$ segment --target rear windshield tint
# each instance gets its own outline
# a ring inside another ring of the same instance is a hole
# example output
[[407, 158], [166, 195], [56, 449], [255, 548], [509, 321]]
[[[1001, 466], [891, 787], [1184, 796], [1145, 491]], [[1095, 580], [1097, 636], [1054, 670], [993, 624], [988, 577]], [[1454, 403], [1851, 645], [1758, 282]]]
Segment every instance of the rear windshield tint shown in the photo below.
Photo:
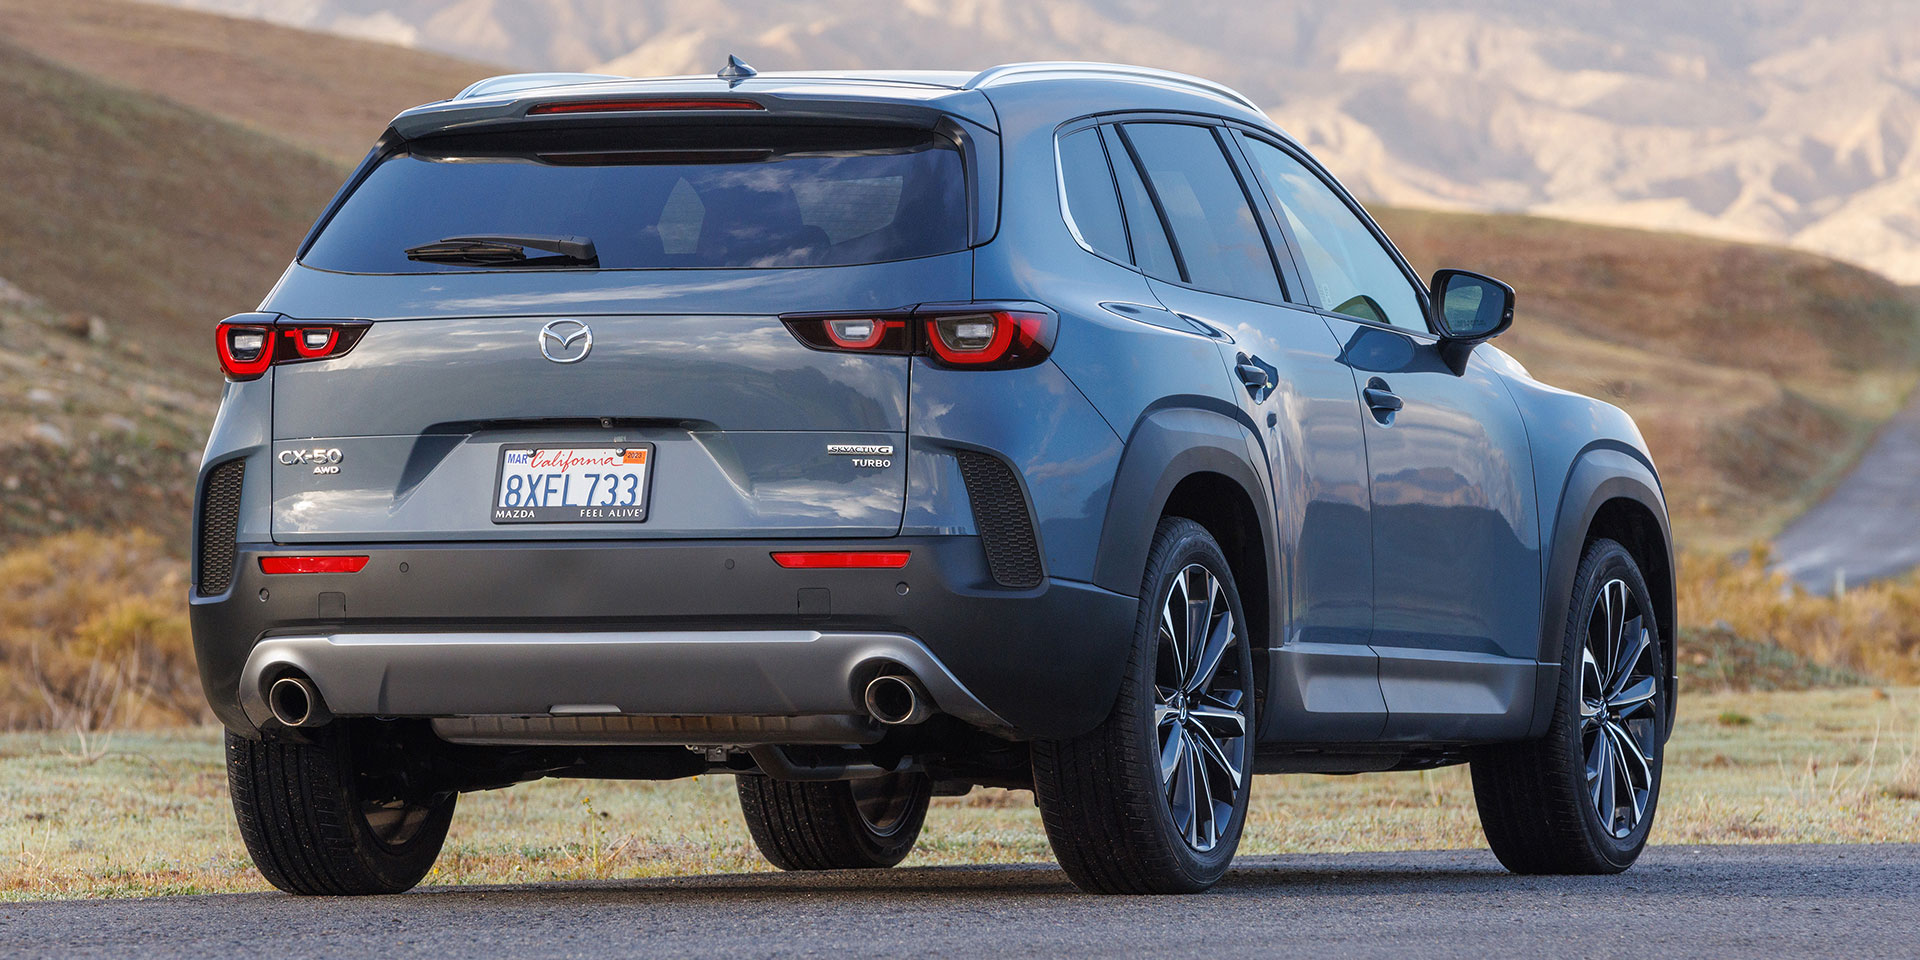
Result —
[[915, 130], [745, 127], [703, 129], [631, 127], [622, 129], [441, 137], [418, 141], [378, 164], [330, 219], [301, 261], [311, 267], [348, 272], [383, 273], [462, 272], [491, 268], [409, 260], [406, 249], [459, 236], [580, 236], [594, 241], [600, 268], [723, 268], [845, 265], [907, 259], [957, 251], [967, 246], [967, 201], [962, 156], [954, 144]]

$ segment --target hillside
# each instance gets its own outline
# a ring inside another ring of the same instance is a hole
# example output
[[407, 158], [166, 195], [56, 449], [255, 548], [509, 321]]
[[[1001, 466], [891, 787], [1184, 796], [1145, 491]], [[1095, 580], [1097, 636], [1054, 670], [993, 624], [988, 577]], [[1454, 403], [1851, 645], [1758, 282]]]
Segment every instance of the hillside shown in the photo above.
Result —
[[59, 309], [102, 317], [114, 339], [136, 339], [164, 362], [181, 363], [214, 378], [208, 333], [214, 320], [254, 307], [279, 274], [316, 212], [344, 175], [339, 165], [184, 107], [116, 88], [0, 43], [0, 102], [34, 105], [12, 111], [0, 147], [0, 169], [7, 170], [7, 189], [0, 192], [0, 276]]
[[475, 80], [501, 70], [423, 51], [397, 52], [391, 46], [246, 20], [118, 0], [0, 0], [5, 42], [50, 61], [119, 86], [128, 87], [271, 134], [295, 146], [343, 165], [358, 162], [394, 115], [411, 106], [449, 97]]
[[1251, 95], [1368, 197], [1400, 205], [1515, 211], [1796, 246], [1864, 264], [1906, 283], [1920, 283], [1920, 35], [1910, 0], [1728, 0], [1659, 4], [1635, 0], [1313, 0], [1087, 0], [935, 2], [886, 0], [679, 3], [672, 0], [305, 0], [161, 0], [536, 69], [592, 69], [644, 75], [712, 72], [732, 51], [763, 69], [871, 67], [977, 67], [1017, 60], [1076, 59], [1147, 63], [1219, 79]]

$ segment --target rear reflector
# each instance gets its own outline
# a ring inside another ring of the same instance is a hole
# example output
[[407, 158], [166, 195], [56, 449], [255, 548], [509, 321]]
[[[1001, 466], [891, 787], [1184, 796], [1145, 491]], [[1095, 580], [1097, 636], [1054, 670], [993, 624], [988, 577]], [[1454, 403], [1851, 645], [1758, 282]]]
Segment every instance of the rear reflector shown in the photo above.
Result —
[[869, 569], [873, 568], [894, 569], [905, 567], [910, 557], [910, 551], [843, 551], [839, 552], [775, 552], [771, 556], [780, 567], [799, 569]]
[[366, 556], [270, 556], [259, 558], [260, 571], [267, 574], [359, 573], [368, 563], [370, 558]]
[[751, 100], [710, 98], [658, 98], [654, 99], [620, 99], [560, 101], [537, 104], [528, 110], [528, 116], [606, 112], [657, 111], [753, 110], [765, 110], [764, 106]]

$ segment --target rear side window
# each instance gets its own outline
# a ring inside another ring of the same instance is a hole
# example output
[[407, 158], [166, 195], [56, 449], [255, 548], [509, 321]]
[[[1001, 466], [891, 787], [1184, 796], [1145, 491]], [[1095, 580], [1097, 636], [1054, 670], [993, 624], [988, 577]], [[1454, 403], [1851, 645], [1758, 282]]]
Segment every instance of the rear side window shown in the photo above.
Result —
[[1107, 159], [1097, 128], [1087, 128], [1061, 138], [1059, 142], [1060, 174], [1068, 222], [1083, 243], [1096, 252], [1120, 262], [1130, 262], [1126, 232]]
[[907, 259], [957, 251], [968, 246], [966, 178], [961, 154], [953, 144], [920, 131], [781, 127], [633, 128], [439, 137], [416, 142], [380, 163], [328, 221], [302, 261], [320, 269], [374, 273], [458, 272], [476, 267], [409, 260], [407, 249], [451, 238], [473, 236], [567, 236], [593, 240], [601, 268], [706, 268], [846, 265]]
[[1123, 208], [1137, 266], [1150, 276], [1176, 281], [1185, 281], [1167, 236], [1161, 216], [1124, 143], [1109, 126], [1105, 131], [1105, 139], [1122, 198]]
[[1247, 195], [1210, 127], [1173, 123], [1129, 123], [1122, 128], [1137, 155], [1168, 225], [1190, 284], [1219, 293], [1277, 302], [1283, 298], [1272, 256]]
[[1423, 332], [1428, 328], [1420, 301], [1406, 273], [1359, 218], [1321, 179], [1278, 147], [1259, 139], [1245, 138], [1247, 153], [1269, 185], [1274, 204], [1289, 221], [1322, 307], [1341, 314]]

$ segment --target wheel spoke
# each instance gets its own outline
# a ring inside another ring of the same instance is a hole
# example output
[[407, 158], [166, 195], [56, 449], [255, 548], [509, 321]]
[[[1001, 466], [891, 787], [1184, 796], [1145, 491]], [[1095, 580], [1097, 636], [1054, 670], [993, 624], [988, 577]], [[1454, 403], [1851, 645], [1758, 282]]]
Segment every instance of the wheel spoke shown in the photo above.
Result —
[[1188, 583], [1186, 591], [1188, 599], [1186, 629], [1181, 656], [1183, 671], [1181, 677], [1183, 687], [1190, 688], [1191, 680], [1197, 669], [1197, 662], [1211, 615], [1214, 585], [1211, 575], [1196, 564], [1187, 566], [1181, 578]]
[[1657, 696], [1657, 680], [1652, 677], [1641, 677], [1616, 693], [1608, 702], [1608, 706], [1612, 707], [1617, 714], [1624, 715], [1651, 703]]
[[[1631, 814], [1624, 826], [1628, 833], [1637, 827], [1643, 811], [1642, 787], [1635, 782], [1633, 766], [1635, 761], [1641, 761], [1636, 748], [1630, 746], [1617, 726], [1610, 723], [1607, 728], [1609, 736], [1613, 741], [1613, 752], [1615, 771], [1616, 789], [1625, 792]], [[1651, 778], [1642, 761], [1640, 770]], [[1616, 836], [1622, 834], [1616, 830]], [[1613, 828], [1610, 820], [1609, 829]]]
[[1615, 747], [1603, 728], [1598, 739], [1601, 745], [1601, 765], [1599, 769], [1599, 791], [1596, 800], [1596, 808], [1606, 829], [1611, 833], [1616, 818], [1617, 806], [1618, 764], [1614, 756]]
[[1582, 645], [1581, 686], [1581, 707], [1583, 720], [1589, 720], [1599, 714], [1604, 704], [1604, 686], [1597, 661], [1590, 646]]
[[1184, 725], [1176, 721], [1169, 728], [1162, 742], [1159, 761], [1160, 776], [1163, 786], [1168, 785], [1176, 773], [1180, 763], [1185, 756], [1187, 740], [1184, 729]]
[[1227, 756], [1223, 744], [1202, 724], [1193, 724], [1188, 727], [1189, 736], [1198, 747], [1203, 759], [1209, 761], [1224, 773], [1236, 791], [1240, 786], [1242, 778], [1241, 769]]
[[1210, 737], [1220, 739], [1235, 739], [1246, 735], [1246, 720], [1244, 714], [1235, 709], [1205, 704], [1200, 704], [1189, 708], [1189, 716], [1196, 726], [1206, 730]]
[[1651, 790], [1652, 774], [1650, 759], [1635, 736], [1621, 724], [1609, 722], [1608, 729], [1614, 739], [1615, 747], [1622, 759], [1623, 769], [1629, 774], [1628, 781], [1636, 790]]
[[1609, 668], [1608, 681], [1613, 679], [1611, 671], [1614, 664], [1618, 663], [1626, 610], [1627, 591], [1624, 581], [1616, 579], [1608, 582], [1606, 589], [1608, 598], [1607, 649], [1606, 663]]
[[1644, 657], [1651, 644], [1650, 634], [1643, 626], [1643, 618], [1636, 616], [1625, 623], [1619, 645], [1620, 653], [1614, 665], [1607, 690], [1610, 698], [1631, 680], [1635, 669]]
[[1197, 845], [1198, 839], [1199, 798], [1197, 788], [1197, 773], [1194, 752], [1190, 746], [1183, 747], [1176, 790], [1180, 797], [1176, 802], [1176, 822], [1180, 823], [1189, 843]]
[[1187, 683], [1185, 692], [1192, 695], [1202, 692], [1211, 684], [1234, 640], [1234, 624], [1231, 611], [1223, 612], [1219, 620], [1207, 634], [1195, 668]]
[[1592, 736], [1593, 740], [1587, 751], [1585, 773], [1591, 802], [1604, 817], [1606, 808], [1602, 806], [1603, 782], [1609, 774], [1610, 757], [1608, 756], [1609, 744], [1608, 738], [1603, 730], [1596, 730]]
[[[1212, 788], [1212, 781], [1205, 758], [1196, 751], [1194, 766], [1197, 782], [1195, 793], [1195, 828], [1193, 838], [1198, 849], [1209, 850], [1217, 843], [1219, 826]], [[1204, 833], [1201, 827], [1204, 812]]]
[[1190, 629], [1190, 603], [1186, 573], [1182, 573], [1174, 578], [1173, 590], [1163, 607], [1164, 621], [1168, 632], [1169, 646], [1175, 670], [1174, 685], [1180, 685], [1189, 672], [1186, 656], [1187, 640], [1183, 630]]

